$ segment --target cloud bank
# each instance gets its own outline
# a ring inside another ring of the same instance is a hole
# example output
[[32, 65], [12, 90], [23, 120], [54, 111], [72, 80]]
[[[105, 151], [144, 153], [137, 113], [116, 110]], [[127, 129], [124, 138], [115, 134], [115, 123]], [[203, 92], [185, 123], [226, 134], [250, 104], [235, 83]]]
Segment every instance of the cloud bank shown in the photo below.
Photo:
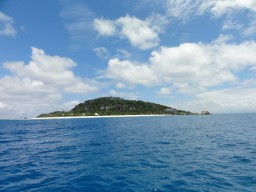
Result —
[[54, 108], [53, 104], [55, 104], [62, 99], [64, 93], [73, 94], [81, 93], [86, 94], [92, 93], [98, 90], [97, 86], [91, 85], [75, 75], [71, 69], [77, 65], [74, 61], [68, 58], [64, 57], [47, 55], [42, 49], [32, 47], [31, 61], [27, 64], [23, 62], [5, 62], [3, 67], [10, 71], [13, 75], [7, 75], [0, 79], [0, 90], [2, 94], [0, 96], [1, 108], [7, 109], [3, 111], [9, 114], [0, 114], [2, 116], [16, 117], [23, 114], [24, 110], [27, 109], [26, 113], [27, 115], [36, 114], [43, 111], [48, 111]]
[[[152, 51], [147, 64], [142, 64], [137, 62], [126, 60], [113, 59], [109, 60], [107, 68], [105, 72], [105, 77], [116, 81], [125, 85], [131, 86], [144, 85], [142, 86], [153, 87], [158, 86], [162, 87], [159, 92], [160, 95], [169, 95], [174, 92], [181, 94], [192, 95], [196, 96], [196, 100], [204, 101], [206, 103], [207, 98], [219, 98], [220, 103], [216, 103], [221, 105], [221, 102], [228, 102], [228, 97], [237, 92], [237, 97], [242, 98], [239, 92], [224, 90], [221, 91], [217, 89], [228, 84], [230, 85], [237, 86], [244, 80], [239, 78], [239, 74], [246, 72], [254, 74], [256, 66], [256, 41], [246, 41], [240, 44], [230, 43], [225, 43], [221, 41], [215, 41], [209, 44], [197, 43], [185, 43], [175, 47], [162, 47], [158, 50]], [[240, 88], [240, 92], [251, 92], [256, 97], [254, 89], [255, 84], [250, 84], [250, 87]], [[247, 102], [251, 102], [251, 99], [246, 101], [244, 107], [249, 106]], [[233, 109], [232, 104], [222, 106], [227, 106]], [[216, 91], [208, 91], [212, 89]], [[216, 97], [219, 93], [220, 97]]]
[[129, 84], [136, 85], [141, 84], [147, 86], [159, 84], [159, 82], [166, 83], [186, 83], [194, 85], [207, 87], [219, 85], [228, 82], [233, 82], [237, 80], [236, 73], [246, 69], [251, 69], [256, 66], [256, 41], [248, 41], [240, 44], [221, 44], [185, 43], [175, 47], [162, 47], [158, 50], [152, 52], [148, 64], [141, 64], [127, 60], [111, 59], [108, 64], [108, 67], [106, 71], [106, 76], [123, 82]]

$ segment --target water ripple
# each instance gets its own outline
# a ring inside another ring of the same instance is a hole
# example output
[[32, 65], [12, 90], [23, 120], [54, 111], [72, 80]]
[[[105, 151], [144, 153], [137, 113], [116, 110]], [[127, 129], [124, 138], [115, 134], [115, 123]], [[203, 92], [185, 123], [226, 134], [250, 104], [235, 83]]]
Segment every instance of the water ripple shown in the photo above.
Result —
[[235, 192], [239, 191], [256, 192], [256, 114], [237, 114], [235, 115], [188, 116], [154, 117], [126, 118], [79, 119], [24, 121], [0, 121], [0, 191], [97, 191], [104, 192], [135, 191], [184, 191], [188, 192], [225, 191]]

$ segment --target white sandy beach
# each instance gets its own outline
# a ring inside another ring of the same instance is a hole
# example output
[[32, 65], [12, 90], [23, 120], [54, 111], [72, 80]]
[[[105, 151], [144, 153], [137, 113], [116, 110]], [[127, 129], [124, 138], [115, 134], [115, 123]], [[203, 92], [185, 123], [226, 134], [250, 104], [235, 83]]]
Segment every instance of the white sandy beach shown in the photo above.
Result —
[[27, 120], [42, 120], [57, 119], [79, 119], [94, 118], [115, 118], [130, 117], [149, 117], [162, 116], [166, 116], [164, 115], [156, 115], [152, 114], [154, 115], [117, 115], [101, 116], [74, 116], [58, 117], [48, 117], [34, 118], [30, 118]]

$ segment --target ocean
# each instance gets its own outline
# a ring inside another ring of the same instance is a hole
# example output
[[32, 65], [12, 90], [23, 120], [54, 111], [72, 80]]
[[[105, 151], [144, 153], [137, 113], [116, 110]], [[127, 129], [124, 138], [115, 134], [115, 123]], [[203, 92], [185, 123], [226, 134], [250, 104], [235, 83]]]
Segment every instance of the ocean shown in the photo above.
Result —
[[0, 191], [35, 191], [40, 192], [59, 191], [74, 192], [78, 191], [93, 192], [145, 192], [149, 191], [200, 192], [214, 191], [219, 192], [256, 192], [256, 114], [224, 114], [226, 115], [141, 117], [81, 119], [39, 120], [0, 120]]

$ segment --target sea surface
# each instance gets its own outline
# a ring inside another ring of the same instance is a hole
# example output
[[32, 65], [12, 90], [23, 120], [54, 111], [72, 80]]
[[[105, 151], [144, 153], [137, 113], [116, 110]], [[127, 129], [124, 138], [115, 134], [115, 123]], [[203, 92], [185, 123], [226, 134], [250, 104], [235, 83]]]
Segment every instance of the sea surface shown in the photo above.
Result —
[[35, 191], [40, 192], [59, 191], [112, 192], [145, 192], [149, 191], [200, 192], [256, 192], [256, 114], [230, 114], [228, 115], [191, 116], [136, 117], [115, 118], [77, 119], [47, 120], [0, 120], [0, 191]]

